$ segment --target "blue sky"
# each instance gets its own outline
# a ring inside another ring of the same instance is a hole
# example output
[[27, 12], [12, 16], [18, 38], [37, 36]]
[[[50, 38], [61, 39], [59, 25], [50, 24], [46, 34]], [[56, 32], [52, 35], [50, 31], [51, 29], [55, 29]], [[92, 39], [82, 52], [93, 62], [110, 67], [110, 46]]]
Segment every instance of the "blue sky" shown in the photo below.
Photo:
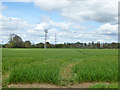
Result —
[[[4, 9], [2, 8], [1, 20], [3, 23], [2, 27], [3, 27], [1, 35], [5, 44], [8, 40], [8, 37], [10, 33], [14, 33], [20, 35], [24, 41], [26, 40], [30, 40], [30, 41], [35, 43], [44, 42], [44, 29], [47, 28], [49, 29], [48, 38], [49, 43], [54, 43], [54, 36], [57, 32], [57, 43], [72, 42], [76, 42], [78, 41], [83, 42], [87, 42], [87, 43], [92, 41], [97, 42], [117, 42], [117, 24], [113, 24], [117, 22], [117, 8], [115, 0], [110, 2], [101, 2], [97, 0], [94, 0], [94, 2], [90, 2], [88, 1], [84, 2], [84, 3], [78, 0], [73, 2], [69, 0], [61, 0], [63, 1], [52, 0], [51, 2], [46, 0], [45, 1], [39, 0], [41, 2], [34, 2], [36, 1], [28, 2], [24, 2], [21, 0], [21, 2], [2, 2], [2, 4], [0, 4], [0, 7], [5, 7]], [[112, 34], [116, 34], [114, 35], [112, 37]]]
[[7, 9], [4, 11], [3, 12], [4, 15], [8, 17], [15, 17], [20, 18], [27, 21], [27, 22], [32, 23], [40, 23], [40, 17], [43, 15], [49, 16], [53, 21], [64, 21], [63, 18], [58, 14], [60, 13], [56, 11], [50, 12], [49, 12], [42, 10], [39, 8], [33, 5], [35, 4], [32, 2], [27, 3], [23, 2], [3, 2], [2, 4], [7, 6]]
[[[64, 17], [63, 19], [61, 15], [60, 17], [60, 13], [57, 11], [48, 12], [40, 9], [41, 8], [36, 7], [33, 2], [26, 3], [24, 2], [3, 2], [2, 4], [7, 6], [7, 8], [4, 12], [3, 10], [3, 15], [7, 16], [8, 17], [15, 17], [20, 18], [28, 22], [33, 24], [38, 23], [40, 23], [41, 19], [40, 21], [41, 18], [40, 17], [44, 15], [48, 16], [49, 17], [54, 21], [57, 22], [64, 21]], [[103, 23], [99, 23], [94, 21], [88, 21], [86, 22], [80, 23], [81, 25], [85, 25], [90, 28], [88, 29], [90, 30], [94, 30], [101, 26]]]

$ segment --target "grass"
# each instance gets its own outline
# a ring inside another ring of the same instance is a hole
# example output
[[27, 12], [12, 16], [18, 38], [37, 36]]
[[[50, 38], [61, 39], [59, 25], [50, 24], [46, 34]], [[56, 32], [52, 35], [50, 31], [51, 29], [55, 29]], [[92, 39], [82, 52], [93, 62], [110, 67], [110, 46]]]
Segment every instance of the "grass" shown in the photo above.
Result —
[[118, 88], [118, 83], [107, 84], [103, 83], [99, 83], [95, 84], [89, 87], [90, 88]]
[[58, 85], [65, 85], [78, 83], [85, 82], [108, 82], [113, 83], [117, 82], [118, 76], [118, 50], [116, 49], [45, 49], [47, 50], [41, 49], [3, 49], [2, 60], [2, 72], [4, 77], [3, 80], [3, 86], [5, 85], [7, 88], [7, 85], [13, 83], [17, 84], [20, 83], [24, 84], [29, 83], [50, 83]]
[[39, 83], [46, 82], [50, 83], [57, 84], [59, 72], [59, 68], [60, 70], [59, 66], [55, 65], [45, 64], [37, 63], [33, 63], [35, 64], [25, 65], [24, 67], [20, 67], [12, 70], [10, 76], [10, 81], [8, 82], [13, 83], [13, 82], [16, 83], [22, 82], [25, 83]]

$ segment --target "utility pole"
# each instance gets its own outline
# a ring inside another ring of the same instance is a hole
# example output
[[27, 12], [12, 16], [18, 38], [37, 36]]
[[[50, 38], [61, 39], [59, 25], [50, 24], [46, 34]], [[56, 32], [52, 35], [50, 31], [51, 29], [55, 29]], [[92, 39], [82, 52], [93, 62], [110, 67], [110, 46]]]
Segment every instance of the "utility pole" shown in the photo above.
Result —
[[48, 30], [45, 29], [45, 40], [44, 49], [48, 48], [47, 47], [46, 43]]

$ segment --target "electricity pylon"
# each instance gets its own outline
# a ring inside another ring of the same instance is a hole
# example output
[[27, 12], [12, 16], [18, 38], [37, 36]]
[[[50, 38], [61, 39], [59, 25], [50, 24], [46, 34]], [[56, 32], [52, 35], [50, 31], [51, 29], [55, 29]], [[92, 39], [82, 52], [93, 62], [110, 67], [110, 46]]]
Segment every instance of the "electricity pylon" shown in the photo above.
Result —
[[45, 40], [44, 49], [48, 48], [47, 47], [46, 43], [48, 30], [45, 29]]

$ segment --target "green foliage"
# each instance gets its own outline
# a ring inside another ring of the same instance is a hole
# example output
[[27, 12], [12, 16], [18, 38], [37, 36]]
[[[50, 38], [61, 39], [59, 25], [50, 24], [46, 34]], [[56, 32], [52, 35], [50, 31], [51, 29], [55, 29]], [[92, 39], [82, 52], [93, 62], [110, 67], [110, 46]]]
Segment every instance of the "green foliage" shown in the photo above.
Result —
[[[15, 48], [17, 49], [3, 49], [2, 62], [2, 68], [3, 76], [5, 76], [5, 78], [8, 74], [8, 83], [51, 83], [59, 85], [60, 85], [62, 81], [62, 84], [71, 84], [85, 82], [117, 82], [118, 74], [118, 51], [117, 49], [113, 49], [109, 50], [109, 49], [104, 50], [96, 49], [50, 49], [19, 49]], [[64, 73], [67, 72], [67, 74]], [[66, 75], [65, 77], [63, 76]], [[4, 78], [3, 81], [4, 83]]]
[[107, 84], [105, 83], [97, 83], [95, 84], [90, 86], [90, 88], [118, 88], [118, 83]]
[[14, 48], [22, 48], [23, 46], [23, 42], [21, 37], [17, 35], [13, 35], [15, 36], [11, 36], [10, 39], [9, 43], [9, 47]]
[[18, 68], [18, 67], [12, 70], [10, 76], [10, 81], [8, 82], [13, 83], [41, 83], [45, 82], [49, 83], [58, 84], [59, 67], [59, 65], [55, 64], [57, 65], [50, 63], [45, 64], [47, 63], [37, 63], [37, 62], [33, 64], [28, 64], [23, 66], [25, 67], [21, 66]]
[[31, 46], [31, 42], [29, 41], [25, 41], [24, 44], [25, 49], [26, 48], [30, 48]]
[[[105, 59], [107, 60], [103, 59], [99, 59], [99, 61], [97, 60], [97, 56], [96, 59], [92, 58], [93, 59], [89, 58], [89, 60], [82, 61], [78, 62], [78, 64], [73, 67], [73, 73], [76, 75], [78, 83], [79, 82], [94, 82], [92, 81], [97, 82], [103, 81], [106, 82], [113, 82], [118, 80], [118, 73], [117, 68], [118, 70], [117, 60], [115, 63], [115, 60]], [[104, 59], [104, 56], [103, 57]]]

